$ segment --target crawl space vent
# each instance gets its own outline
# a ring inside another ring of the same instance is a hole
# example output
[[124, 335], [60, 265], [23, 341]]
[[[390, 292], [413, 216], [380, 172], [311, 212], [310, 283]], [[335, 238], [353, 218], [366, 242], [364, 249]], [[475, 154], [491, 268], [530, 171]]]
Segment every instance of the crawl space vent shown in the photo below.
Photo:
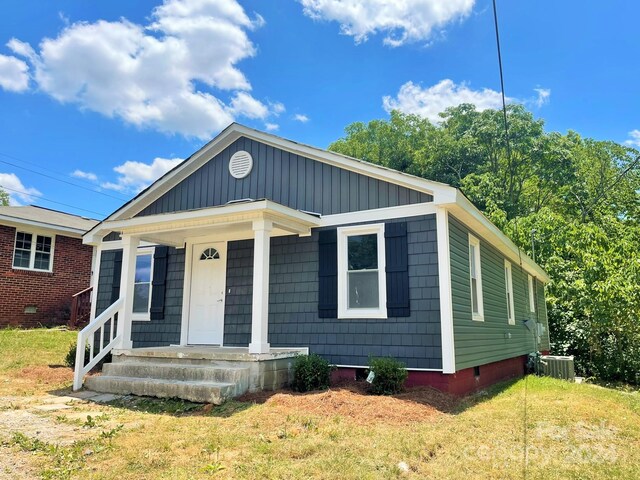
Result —
[[252, 156], [246, 151], [239, 151], [233, 154], [229, 162], [229, 170], [231, 174], [234, 178], [239, 179], [246, 177], [252, 170], [253, 162]]

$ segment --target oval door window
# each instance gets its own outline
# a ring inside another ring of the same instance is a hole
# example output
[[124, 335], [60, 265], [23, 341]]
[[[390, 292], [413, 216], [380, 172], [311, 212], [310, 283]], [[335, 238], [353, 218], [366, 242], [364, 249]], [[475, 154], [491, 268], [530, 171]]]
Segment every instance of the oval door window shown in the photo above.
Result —
[[208, 260], [219, 259], [220, 255], [218, 251], [214, 248], [206, 248], [202, 253], [200, 257], [200, 260]]

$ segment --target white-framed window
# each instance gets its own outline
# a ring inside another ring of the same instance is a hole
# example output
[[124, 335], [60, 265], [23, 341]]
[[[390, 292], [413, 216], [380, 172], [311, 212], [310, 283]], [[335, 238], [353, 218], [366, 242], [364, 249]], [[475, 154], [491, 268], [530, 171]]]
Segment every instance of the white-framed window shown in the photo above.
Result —
[[134, 293], [132, 317], [133, 320], [150, 320], [150, 308], [152, 292], [153, 268], [153, 263], [154, 247], [148, 248], [139, 248], [136, 254], [136, 262], [134, 282]]
[[54, 236], [44, 235], [34, 232], [16, 231], [13, 262], [13, 268], [48, 272], [52, 271], [53, 264]]
[[515, 319], [514, 302], [513, 291], [512, 270], [512, 266], [509, 261], [505, 260], [504, 264], [505, 278], [506, 294], [506, 298], [508, 317], [508, 323], [511, 325], [515, 325]]
[[338, 228], [338, 318], [387, 318], [386, 295], [385, 250], [384, 223], [360, 226]]
[[529, 303], [529, 309], [531, 313], [535, 313], [536, 309], [536, 302], [535, 293], [534, 280], [532, 276], [528, 274], [528, 281]]
[[482, 283], [481, 267], [480, 240], [469, 233], [469, 256], [470, 278], [471, 303], [472, 319], [476, 321], [484, 321]]

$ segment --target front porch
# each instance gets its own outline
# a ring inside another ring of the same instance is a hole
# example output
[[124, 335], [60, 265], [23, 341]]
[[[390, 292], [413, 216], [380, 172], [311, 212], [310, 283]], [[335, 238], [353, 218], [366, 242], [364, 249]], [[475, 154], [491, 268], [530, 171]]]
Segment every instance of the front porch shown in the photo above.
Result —
[[102, 375], [90, 376], [85, 380], [87, 388], [99, 392], [140, 395], [171, 398], [176, 397], [196, 402], [220, 404], [226, 400], [246, 393], [264, 390], [276, 390], [285, 386], [292, 380], [293, 359], [298, 355], [308, 353], [308, 349], [304, 348], [293, 349], [273, 348], [267, 353], [250, 353], [248, 348], [236, 347], [171, 346], [151, 348], [117, 349], [112, 350], [112, 363], [104, 364]]
[[[291, 235], [308, 236], [312, 228], [319, 225], [319, 218], [266, 200], [249, 201], [175, 214], [155, 215], [102, 223], [99, 228], [86, 234], [85, 241], [96, 243], [98, 251], [96, 270], [101, 271], [100, 259], [104, 251], [115, 250], [122, 251], [117, 297], [97, 315], [94, 309], [92, 321], [79, 335], [74, 390], [82, 387], [84, 376], [108, 353], [112, 350], [114, 362], [104, 366], [104, 376], [88, 378], [89, 388], [116, 393], [135, 393], [147, 395], [149, 391], [162, 390], [160, 396], [170, 395], [191, 398], [177, 392], [218, 388], [219, 394], [209, 401], [254, 390], [279, 388], [288, 382], [291, 371], [291, 358], [308, 350], [297, 348], [271, 348], [268, 340], [270, 243], [272, 237]], [[181, 313], [176, 314], [180, 327], [179, 337], [164, 342], [165, 346], [150, 348], [134, 348], [133, 325], [152, 324], [165, 316], [165, 296], [175, 298], [174, 291], [166, 290], [167, 263], [158, 262], [158, 255], [148, 254], [151, 260], [147, 291], [147, 313], [140, 312], [139, 286], [144, 282], [137, 259], [143, 251], [159, 251], [158, 245], [181, 253], [185, 278], [180, 281]], [[227, 245], [231, 242], [251, 239], [253, 243], [252, 276], [251, 291], [241, 294], [250, 308], [251, 329], [249, 342], [242, 347], [224, 345], [225, 300], [232, 293], [227, 284]], [[102, 241], [111, 232], [121, 232], [118, 241]], [[85, 363], [81, 356], [86, 344], [90, 350], [90, 361]], [[225, 368], [235, 375], [231, 382], [222, 372]], [[194, 385], [193, 381], [206, 381], [211, 385]], [[233, 385], [212, 385], [222, 378], [220, 383]], [[194, 371], [189, 374], [187, 366], [192, 366]], [[186, 382], [178, 389], [179, 382]], [[199, 392], [195, 397], [204, 398]], [[95, 293], [100, 295], [96, 284]]]

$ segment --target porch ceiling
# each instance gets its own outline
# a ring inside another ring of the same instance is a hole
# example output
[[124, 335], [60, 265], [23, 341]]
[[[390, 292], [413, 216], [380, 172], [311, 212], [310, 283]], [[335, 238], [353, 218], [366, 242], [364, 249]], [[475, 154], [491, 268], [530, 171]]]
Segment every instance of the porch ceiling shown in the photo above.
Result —
[[111, 231], [117, 231], [123, 234], [139, 237], [141, 240], [175, 246], [182, 246], [187, 239], [216, 235], [225, 239], [253, 238], [253, 225], [255, 221], [268, 220], [274, 225], [270, 236], [279, 236], [297, 234], [302, 236], [310, 234], [310, 229], [320, 225], [320, 218], [268, 200], [249, 200], [226, 205], [174, 213], [136, 217], [124, 220], [106, 221], [83, 237], [84, 243], [96, 245], [100, 243], [103, 237]]

